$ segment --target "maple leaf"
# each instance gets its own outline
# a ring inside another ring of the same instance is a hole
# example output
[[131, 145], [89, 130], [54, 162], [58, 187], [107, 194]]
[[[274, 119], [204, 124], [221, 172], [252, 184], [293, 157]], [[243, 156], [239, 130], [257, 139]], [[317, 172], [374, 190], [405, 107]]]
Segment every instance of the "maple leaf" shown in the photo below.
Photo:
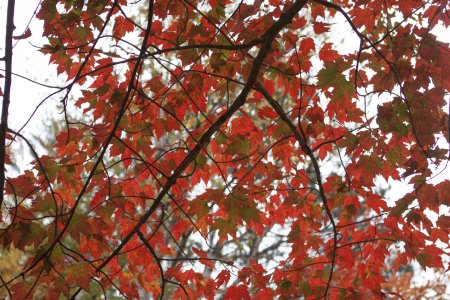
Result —
[[303, 55], [309, 55], [312, 50], [315, 50], [315, 45], [314, 40], [310, 37], [309, 37], [302, 39], [302, 40], [300, 44], [300, 49]]
[[225, 294], [225, 296], [227, 299], [238, 300], [249, 300], [250, 298], [250, 296], [247, 289], [244, 285], [239, 285], [237, 286], [230, 286]]
[[331, 48], [332, 44], [330, 43], [326, 43], [322, 48], [319, 53], [319, 58], [324, 62], [331, 62], [335, 60], [335, 58], [339, 57], [338, 52], [334, 50]]
[[134, 30], [134, 24], [132, 23], [124, 17], [122, 16], [117, 16], [115, 20], [114, 26], [113, 29], [113, 33], [116, 38], [122, 38], [126, 33], [131, 32]]
[[[199, 256], [200, 260], [201, 263], [208, 267], [213, 269], [215, 264], [214, 265], [214, 261], [210, 260], [207, 259], [207, 254], [206, 252], [195, 247], [193, 247], [192, 250], [195, 253]], [[205, 259], [202, 259], [203, 258]]]
[[320, 22], [314, 22], [313, 26], [315, 34], [321, 34], [327, 32], [329, 30], [328, 25], [328, 24]]

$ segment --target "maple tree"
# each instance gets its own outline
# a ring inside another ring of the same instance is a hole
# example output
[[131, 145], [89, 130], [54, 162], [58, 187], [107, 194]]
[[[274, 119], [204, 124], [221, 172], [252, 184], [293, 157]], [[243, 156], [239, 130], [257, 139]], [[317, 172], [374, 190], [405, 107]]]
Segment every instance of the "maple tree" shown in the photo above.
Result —
[[[183, 299], [213, 298], [221, 294], [225, 299], [322, 298], [330, 299], [395, 296], [407, 287], [392, 291], [386, 277], [415, 260], [424, 268], [446, 269], [443, 260], [449, 249], [449, 216], [442, 213], [450, 204], [450, 181], [435, 176], [437, 168], [445, 169], [449, 156], [449, 115], [444, 109], [449, 88], [448, 45], [438, 40], [432, 29], [449, 25], [447, 1], [390, 0], [386, 1], [281, 1], [181, 0], [177, 1], [77, 0], [42, 0], [36, 16], [43, 21], [47, 43], [39, 49], [57, 68], [57, 74], [66, 78], [68, 83], [57, 90], [65, 120], [50, 141], [54, 149], [39, 157], [32, 140], [18, 129], [8, 128], [8, 110], [11, 94], [12, 40], [32, 37], [32, 29], [13, 35], [14, 0], [9, 0], [4, 75], [0, 157], [1, 217], [0, 246], [5, 253], [22, 253], [21, 269], [7, 277], [0, 276], [2, 292], [14, 300], [35, 297], [54, 299], [97, 295], [108, 299], [145, 297]], [[35, 158], [32, 166], [16, 176], [4, 170], [14, 157], [6, 148], [15, 143], [25, 143]], [[377, 184], [380, 178], [411, 183], [413, 190], [391, 204]], [[344, 50], [335, 39], [336, 27], [346, 27], [344, 35], [359, 47]]]

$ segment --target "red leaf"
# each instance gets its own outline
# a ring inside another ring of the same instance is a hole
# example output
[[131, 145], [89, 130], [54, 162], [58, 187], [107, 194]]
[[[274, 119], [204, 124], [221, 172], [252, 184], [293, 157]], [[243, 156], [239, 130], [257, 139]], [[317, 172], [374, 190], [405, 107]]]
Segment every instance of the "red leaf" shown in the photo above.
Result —
[[302, 39], [302, 40], [300, 44], [300, 49], [303, 55], [309, 55], [311, 50], [314, 51], [315, 49], [315, 45], [314, 40], [310, 37], [309, 37]]
[[223, 270], [217, 275], [216, 280], [216, 287], [219, 288], [222, 284], [226, 284], [225, 285], [229, 282], [230, 278], [230, 272], [227, 270]]
[[[197, 254], [200, 259], [199, 261], [206, 266], [213, 269], [215, 265], [215, 262], [212, 260], [207, 260], [208, 256], [206, 252], [195, 247], [192, 247], [192, 251]], [[202, 258], [206, 258], [207, 259], [202, 259]]]
[[350, 196], [345, 196], [343, 202], [344, 206], [354, 206], [356, 208], [360, 208], [361, 206], [360, 202], [357, 196], [356, 195], [352, 195]]
[[115, 20], [113, 31], [114, 36], [118, 38], [122, 38], [126, 33], [131, 32], [134, 30], [134, 24], [132, 23], [124, 17], [122, 16], [117, 16]]
[[315, 34], [321, 34], [329, 31], [329, 24], [320, 22], [314, 22], [313, 26]]
[[385, 200], [384, 201], [383, 197], [377, 194], [373, 194], [371, 193], [367, 196], [366, 200], [368, 207], [372, 208], [378, 215], [382, 210], [384, 211], [388, 209], [388, 207]]
[[332, 62], [337, 58], [339, 57], [339, 53], [331, 48], [332, 44], [330, 43], [326, 43], [322, 48], [319, 53], [319, 57], [322, 61], [327, 62]]
[[225, 299], [236, 300], [250, 300], [250, 296], [248, 291], [246, 287], [243, 285], [240, 285], [236, 286], [232, 286], [228, 288], [226, 292], [224, 297]]
[[278, 117], [278, 114], [270, 107], [264, 106], [266, 107], [264, 107], [258, 111], [258, 113], [259, 117], [264, 118], [273, 119]]
[[437, 225], [442, 228], [446, 228], [449, 229], [450, 227], [450, 216], [447, 216], [443, 215], [438, 218]]
[[25, 39], [31, 36], [32, 34], [32, 33], [30, 28], [27, 28], [24, 33], [18, 36], [12, 36], [12, 38], [16, 40]]

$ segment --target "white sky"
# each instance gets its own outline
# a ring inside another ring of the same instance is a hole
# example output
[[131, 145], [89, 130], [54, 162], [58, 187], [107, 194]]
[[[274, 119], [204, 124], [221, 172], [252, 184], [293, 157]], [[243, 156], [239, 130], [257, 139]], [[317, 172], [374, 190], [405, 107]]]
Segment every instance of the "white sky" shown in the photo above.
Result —
[[[31, 45], [41, 45], [46, 41], [42, 36], [42, 23], [33, 17], [30, 27], [32, 30], [32, 36], [25, 40], [18, 40], [13, 53], [13, 72], [27, 77], [36, 81], [53, 85], [62, 85], [61, 80], [56, 77], [56, 67], [48, 65], [48, 59], [42, 55], [35, 54], [36, 48]], [[9, 126], [13, 129], [19, 129], [32, 113], [35, 108], [43, 98], [50, 90], [29, 82], [16, 76], [13, 76], [12, 83], [12, 90], [9, 119]], [[16, 28], [13, 35], [19, 35], [23, 33], [39, 2], [35, 0], [16, 0], [15, 19]], [[6, 9], [7, 1], [1, 1], [0, 6], [0, 51], [2, 57], [4, 52], [4, 44], [6, 24]], [[50, 112], [57, 102], [56, 100], [47, 102], [41, 109], [39, 113], [31, 122], [26, 130], [32, 130], [38, 128], [42, 123], [42, 118], [48, 110]], [[3, 89], [3, 80], [1, 85]]]

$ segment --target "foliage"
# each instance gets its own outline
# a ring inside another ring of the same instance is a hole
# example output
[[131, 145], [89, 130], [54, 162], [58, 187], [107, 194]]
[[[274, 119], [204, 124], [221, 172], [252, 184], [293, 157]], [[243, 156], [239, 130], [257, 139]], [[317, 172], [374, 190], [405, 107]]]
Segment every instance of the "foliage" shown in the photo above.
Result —
[[[3, 95], [2, 131], [7, 131], [6, 144], [25, 143], [35, 157], [32, 166], [17, 176], [5, 173], [0, 238], [2, 250], [23, 253], [23, 267], [12, 276], [2, 274], [2, 286], [12, 299], [43, 297], [49, 299], [80, 296], [134, 298], [213, 299], [216, 294], [229, 299], [347, 298], [356, 297], [383, 298], [393, 287], [382, 282], [415, 260], [424, 268], [444, 269], [443, 259], [449, 248], [449, 217], [441, 213], [449, 206], [450, 180], [433, 178], [436, 170], [448, 162], [449, 120], [444, 108], [449, 87], [448, 45], [437, 40], [432, 29], [449, 25], [447, 1], [390, 0], [386, 1], [258, 1], [209, 0], [205, 1], [43, 0], [36, 16], [42, 20], [48, 43], [39, 49], [57, 66], [57, 74], [66, 78], [68, 83], [57, 90], [64, 115], [63, 125], [50, 140], [54, 151], [38, 157], [31, 140], [17, 129], [7, 128], [7, 109], [10, 93]], [[378, 185], [380, 178], [409, 182], [414, 190], [391, 204]], [[360, 47], [344, 49], [335, 37], [340, 34]], [[27, 39], [32, 31], [12, 36], [13, 26], [8, 25], [9, 39]], [[10, 164], [12, 153], [2, 150], [1, 165]], [[5, 91], [10, 90], [10, 80], [5, 80]], [[5, 77], [11, 78], [11, 69], [6, 68]]]
[[426, 280], [423, 284], [416, 284], [412, 283], [413, 276], [413, 272], [405, 272], [405, 273], [393, 276], [385, 283], [384, 282], [382, 286], [389, 291], [388, 294], [397, 296], [401, 299], [443, 299], [447, 288], [447, 284], [450, 280], [448, 275], [440, 275], [440, 276], [430, 280]]
[[[0, 252], [0, 275], [3, 280], [7, 281], [11, 279], [15, 276], [17, 271], [23, 269], [23, 262], [25, 261], [24, 257], [24, 253], [17, 249], [11, 247], [7, 252], [4, 248]], [[4, 298], [7, 296], [6, 289], [2, 288], [0, 291], [0, 297]]]

